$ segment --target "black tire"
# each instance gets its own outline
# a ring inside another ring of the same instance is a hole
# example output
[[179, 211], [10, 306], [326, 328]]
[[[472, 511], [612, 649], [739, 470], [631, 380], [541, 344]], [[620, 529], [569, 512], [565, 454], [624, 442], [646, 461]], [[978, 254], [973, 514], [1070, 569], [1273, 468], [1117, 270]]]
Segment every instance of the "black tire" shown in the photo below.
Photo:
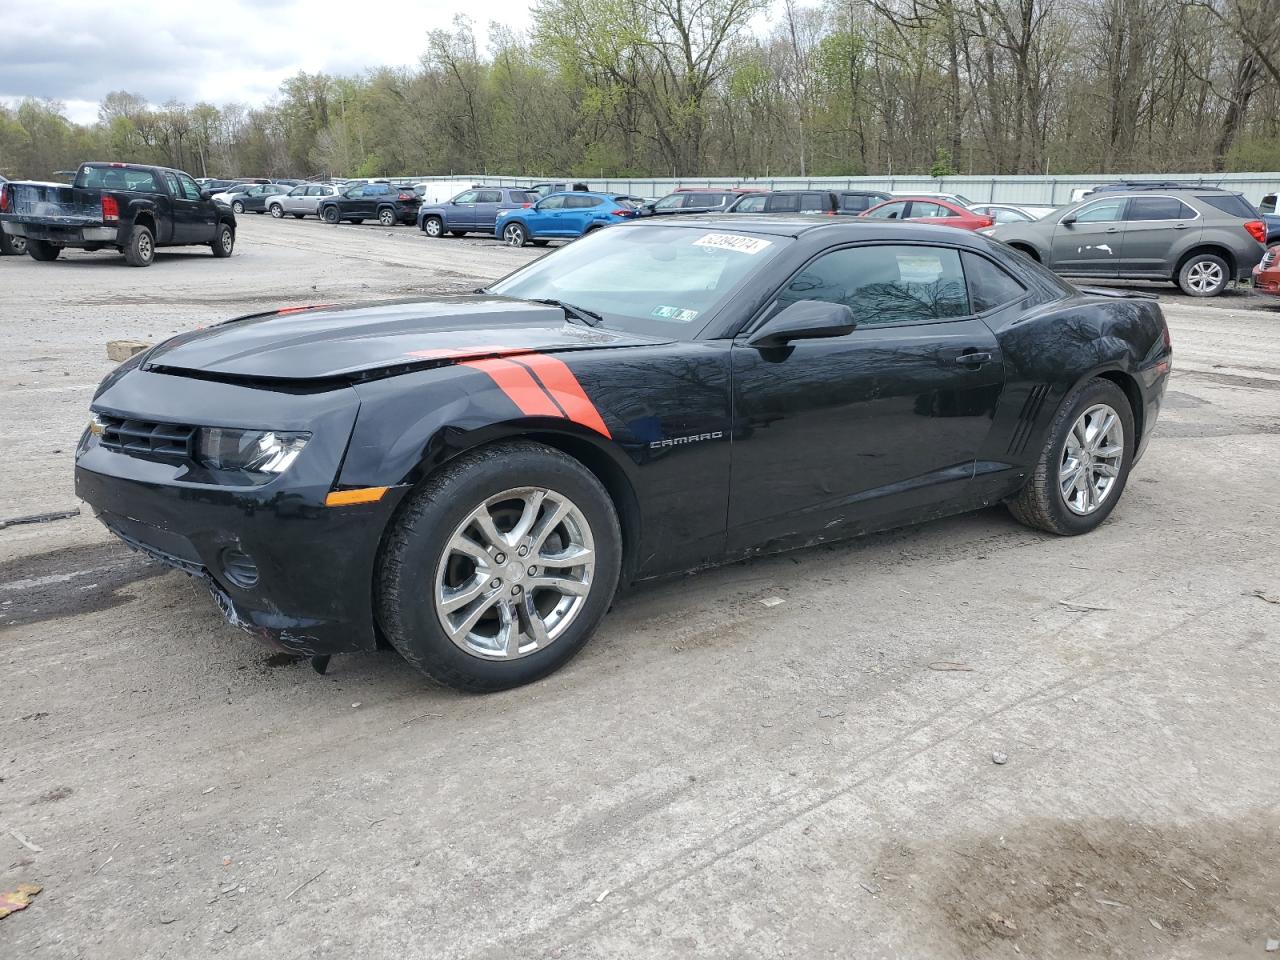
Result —
[[388, 207], [384, 207], [378, 211], [377, 217], [379, 224], [385, 227], [391, 227], [397, 225], [397, 218], [394, 209]]
[[326, 223], [336, 225], [339, 221], [339, 212], [336, 206], [329, 205], [322, 209], [320, 218]]
[[441, 218], [433, 216], [427, 216], [422, 223], [422, 231], [429, 237], [434, 239], [442, 237], [444, 232], [444, 226]]
[[457, 238], [461, 238], [467, 236], [467, 231], [461, 230], [451, 230], [450, 233], [453, 237]]
[[1231, 278], [1229, 267], [1224, 259], [1214, 254], [1206, 253], [1197, 253], [1188, 258], [1179, 269], [1176, 282], [1185, 295], [1202, 298], [1217, 296], [1225, 290]]
[[10, 255], [11, 256], [21, 256], [27, 254], [27, 241], [25, 237], [14, 236], [6, 233], [0, 232], [0, 256]]
[[135, 225], [131, 231], [123, 251], [127, 264], [134, 267], [146, 267], [151, 265], [154, 259], [155, 251], [154, 237], [147, 227]]
[[224, 222], [219, 224], [218, 232], [215, 239], [210, 245], [213, 255], [217, 258], [226, 258], [231, 256], [234, 248], [234, 231], [229, 223]]
[[[377, 620], [388, 640], [411, 664], [437, 682], [470, 692], [496, 691], [532, 682], [565, 665], [586, 643], [613, 600], [621, 563], [621, 535], [615, 508], [603, 485], [580, 462], [557, 450], [531, 441], [500, 442], [462, 455], [422, 482], [398, 509], [379, 559], [375, 587]], [[434, 597], [437, 567], [456, 528], [488, 497], [523, 485], [541, 486], [567, 497], [580, 509], [591, 531], [596, 565], [590, 590], [581, 609], [559, 637], [541, 649], [516, 659], [490, 660], [465, 651], [448, 637], [436, 613]]]
[[56, 260], [60, 255], [63, 248], [47, 241], [29, 239], [27, 243], [27, 252], [35, 261], [50, 262]]
[[239, 214], [243, 214], [245, 210], [244, 204], [240, 201], [237, 200], [232, 202], [231, 206], [234, 213]]
[[[1106, 520], [1122, 496], [1131, 466], [1136, 440], [1132, 410], [1127, 396], [1121, 388], [1109, 380], [1094, 378], [1077, 387], [1062, 403], [1050, 426], [1044, 448], [1025, 487], [1007, 504], [1014, 517], [1027, 526], [1064, 536], [1073, 536], [1090, 532]], [[1119, 417], [1123, 434], [1123, 452], [1118, 474], [1105, 498], [1092, 513], [1081, 515], [1068, 508], [1060, 486], [1060, 476], [1069, 434], [1083, 413], [1099, 403], [1109, 405]]]
[[269, 211], [273, 218], [278, 219], [283, 218], [284, 214], [283, 208], [281, 204], [270, 204]]
[[506, 225], [503, 230], [503, 241], [512, 246], [521, 247], [527, 245], [529, 241], [528, 230], [522, 223], [517, 222], [513, 222]]

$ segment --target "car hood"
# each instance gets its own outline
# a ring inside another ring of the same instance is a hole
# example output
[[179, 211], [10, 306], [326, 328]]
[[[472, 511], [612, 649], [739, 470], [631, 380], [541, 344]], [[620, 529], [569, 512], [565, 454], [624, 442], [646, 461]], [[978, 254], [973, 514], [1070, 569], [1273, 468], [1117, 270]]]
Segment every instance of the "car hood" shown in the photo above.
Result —
[[446, 365], [480, 357], [531, 352], [553, 352], [648, 345], [666, 342], [629, 333], [570, 324], [561, 308], [490, 294], [459, 297], [442, 297], [351, 306], [287, 308], [283, 311], [248, 316], [177, 336], [155, 347], [146, 357], [144, 368], [159, 372], [183, 372], [222, 377], [289, 381], [353, 379], [414, 367]]

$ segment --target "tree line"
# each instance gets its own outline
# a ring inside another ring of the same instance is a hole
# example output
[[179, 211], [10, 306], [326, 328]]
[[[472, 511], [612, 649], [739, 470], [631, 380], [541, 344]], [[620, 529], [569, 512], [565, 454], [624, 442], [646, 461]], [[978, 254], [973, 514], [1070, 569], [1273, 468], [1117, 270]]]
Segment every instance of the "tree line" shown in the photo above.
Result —
[[[88, 158], [162, 163], [207, 176], [379, 176], [443, 174], [743, 177], [914, 174], [1048, 174], [1280, 169], [1280, 19], [1260, 0], [829, 0], [821, 7], [801, 7], [793, 0], [537, 0], [529, 36], [494, 23], [483, 51], [468, 18], [427, 34], [420, 62], [412, 68], [376, 67], [357, 77], [297, 73], [266, 106], [148, 103], [144, 92], [113, 92], [102, 99], [96, 124], [72, 124], [59, 102], [30, 98], [0, 110], [0, 173], [43, 179]], [[770, 31], [757, 35], [751, 26], [771, 11]]]

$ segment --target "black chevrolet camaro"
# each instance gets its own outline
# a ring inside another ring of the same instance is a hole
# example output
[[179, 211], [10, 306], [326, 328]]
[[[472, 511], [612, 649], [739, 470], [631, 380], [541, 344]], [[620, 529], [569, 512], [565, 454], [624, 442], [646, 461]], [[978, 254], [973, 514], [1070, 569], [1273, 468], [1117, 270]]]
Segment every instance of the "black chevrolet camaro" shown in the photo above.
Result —
[[555, 251], [475, 295], [341, 307], [287, 308], [179, 335], [122, 364], [100, 385], [76, 459], [76, 490], [112, 532], [138, 549], [204, 580], [229, 621], [322, 665], [329, 654], [389, 644], [427, 675], [462, 689], [492, 690], [529, 682], [561, 666], [588, 641], [620, 584], [1004, 503], [1021, 522], [1062, 535], [1088, 533], [1113, 511], [1154, 427], [1170, 368], [1170, 336], [1156, 301], [1115, 291], [1080, 291], [1001, 244], [955, 229], [902, 223], [735, 217], [661, 220], [614, 226]]

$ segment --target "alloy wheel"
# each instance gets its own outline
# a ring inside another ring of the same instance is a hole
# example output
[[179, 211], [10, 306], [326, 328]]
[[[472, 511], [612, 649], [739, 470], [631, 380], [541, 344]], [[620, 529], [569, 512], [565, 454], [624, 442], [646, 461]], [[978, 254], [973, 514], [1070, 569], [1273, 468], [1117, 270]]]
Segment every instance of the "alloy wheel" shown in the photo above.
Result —
[[1189, 269], [1187, 275], [1187, 284], [1199, 293], [1205, 293], [1216, 289], [1223, 283], [1224, 277], [1223, 271], [1220, 265], [1211, 261], [1201, 261], [1193, 264]]
[[144, 263], [152, 259], [154, 252], [153, 244], [150, 235], [146, 233], [140, 233], [137, 242], [137, 255]]
[[385, 209], [379, 213], [379, 220], [382, 225], [388, 227], [394, 225], [395, 221], [395, 217], [394, 212], [388, 209]]
[[514, 660], [534, 653], [557, 641], [580, 614], [591, 590], [596, 561], [592, 531], [582, 511], [568, 497], [544, 487], [520, 487], [490, 497], [472, 511], [453, 532], [437, 565], [433, 594], [438, 620], [453, 643], [468, 654], [491, 660]]
[[234, 236], [229, 227], [224, 227], [220, 235], [220, 241], [223, 249], [228, 255], [232, 252], [234, 244]]
[[1060, 491], [1065, 504], [1073, 513], [1083, 516], [1093, 513], [1103, 504], [1111, 493], [1120, 475], [1125, 450], [1123, 428], [1119, 414], [1108, 404], [1096, 404], [1083, 411], [1068, 434], [1063, 450], [1059, 476]]
[[440, 236], [442, 232], [442, 226], [440, 221], [434, 218], [428, 218], [424, 223], [423, 230], [430, 237], [435, 238]]
[[517, 224], [512, 224], [504, 229], [504, 239], [509, 245], [516, 246], [523, 246], [525, 239], [524, 229]]

